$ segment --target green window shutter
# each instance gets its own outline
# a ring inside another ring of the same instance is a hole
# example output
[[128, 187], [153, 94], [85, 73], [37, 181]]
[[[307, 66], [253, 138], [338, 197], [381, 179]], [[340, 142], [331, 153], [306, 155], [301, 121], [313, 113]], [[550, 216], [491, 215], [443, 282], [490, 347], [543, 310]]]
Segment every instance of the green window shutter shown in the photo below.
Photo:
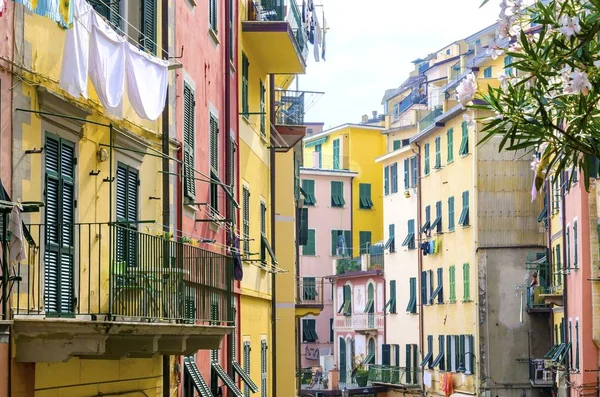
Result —
[[345, 204], [344, 193], [344, 182], [339, 181], [338, 184], [337, 190], [340, 203], [341, 203], [340, 205], [342, 208]]
[[514, 68], [510, 67], [510, 66], [513, 61], [512, 56], [508, 55], [504, 57], [504, 72], [506, 76], [508, 76], [512, 74], [512, 69]]
[[417, 160], [418, 160], [416, 156], [415, 156], [411, 158], [412, 178], [412, 182], [411, 187], [415, 187], [417, 186], [418, 178], [418, 164]]
[[359, 250], [360, 254], [368, 254], [371, 243], [371, 232], [369, 231], [360, 231], [359, 234], [359, 242], [360, 246]]
[[194, 141], [195, 131], [195, 103], [194, 94], [191, 88], [184, 82], [183, 95], [183, 140], [184, 148], [183, 157], [184, 191], [185, 197], [194, 202], [196, 189], [195, 170], [195, 145]]
[[567, 269], [570, 270], [571, 262], [571, 246], [570, 231], [570, 227], [567, 227], [566, 232], [566, 239], [567, 251], [565, 260]]
[[410, 294], [408, 306], [406, 311], [410, 313], [416, 313], [417, 303], [417, 281], [415, 277], [409, 279], [409, 290]]
[[573, 246], [574, 250], [573, 257], [573, 264], [575, 269], [579, 268], [578, 267], [578, 227], [577, 229], [578, 224], [576, 220], [573, 225], [573, 239], [574, 243]]
[[261, 201], [260, 206], [260, 230], [263, 235], [266, 235], [266, 220], [267, 210], [266, 205], [265, 203]]
[[462, 136], [461, 145], [459, 151], [459, 155], [463, 156], [468, 154], [469, 153], [468, 134], [468, 125], [466, 121], [465, 121], [461, 123], [462, 132]]
[[395, 243], [396, 245], [395, 236], [395, 224], [390, 224], [389, 227], [389, 231], [388, 242], [386, 242], [386, 244], [385, 248], [389, 249], [390, 253], [396, 252], [395, 251]]
[[469, 191], [465, 191], [462, 195], [463, 205], [462, 211], [459, 220], [458, 224], [462, 226], [468, 226], [469, 224]]
[[385, 166], [384, 169], [384, 193], [386, 196], [389, 195], [389, 166]]
[[556, 245], [555, 268], [556, 268], [555, 272], [556, 276], [556, 285], [560, 286], [561, 284], [562, 286], [562, 273], [561, 250], [561, 246], [562, 245], [558, 244]]
[[394, 151], [400, 149], [401, 147], [401, 142], [403, 141], [399, 140], [394, 140], [393, 143], [393, 149]]
[[329, 342], [333, 343], [334, 341], [334, 319], [332, 318], [330, 318], [329, 325], [330, 323], [329, 330]]
[[449, 301], [451, 302], [455, 302], [456, 300], [456, 295], [455, 274], [455, 266], [453, 265], [449, 267], [449, 286], [450, 290], [449, 295]]
[[441, 138], [439, 135], [435, 140], [435, 168], [437, 169], [441, 168]]
[[121, 26], [120, 6], [120, 2], [118, 1], [111, 1], [110, 3], [109, 22], [116, 31], [121, 32]]
[[136, 266], [137, 260], [137, 242], [135, 233], [128, 232], [128, 230], [136, 230], [138, 226], [134, 223], [128, 223], [137, 221], [138, 181], [138, 171], [121, 163], [117, 164], [116, 187], [116, 209], [117, 221], [122, 222], [117, 229], [117, 249], [116, 260], [119, 264], [125, 262], [127, 266]]
[[446, 339], [446, 370], [451, 372], [452, 368], [452, 336], [447, 334]]
[[409, 189], [410, 183], [410, 177], [409, 179], [410, 170], [409, 159], [405, 159], [404, 162], [404, 189], [407, 190]]
[[371, 197], [371, 184], [361, 183], [359, 185], [359, 208], [364, 209], [371, 209], [373, 205], [373, 203]]
[[451, 127], [447, 132], [447, 163], [449, 163], [453, 162], [453, 130]]
[[313, 229], [308, 229], [307, 240], [307, 244], [303, 246], [303, 249], [302, 254], [305, 255], [309, 255], [313, 256], [316, 255], [315, 236], [315, 230]]
[[484, 70], [484, 78], [491, 78], [492, 76], [492, 67], [490, 66], [491, 67], [486, 67]]
[[250, 254], [250, 196], [250, 192], [245, 186], [243, 189], [243, 243], [244, 251], [246, 255]]
[[425, 150], [424, 157], [424, 174], [427, 175], [430, 173], [430, 158], [429, 154], [430, 144], [428, 143], [427, 142], [424, 146], [424, 152]]
[[382, 356], [381, 361], [382, 365], [384, 365], [389, 366], [391, 362], [391, 346], [388, 344], [383, 344], [382, 347]]
[[339, 170], [340, 168], [340, 143], [339, 139], [335, 139], [334, 141], [333, 139], [333, 169], [335, 170]]
[[267, 390], [268, 386], [267, 379], [267, 370], [268, 366], [267, 361], [267, 340], [261, 340], [261, 397], [267, 397]]
[[266, 89], [262, 80], [261, 78], [259, 87], [260, 99], [260, 130], [261, 136], [266, 137]]
[[407, 246], [409, 250], [410, 249], [415, 249], [416, 246], [415, 241], [415, 219], [410, 219], [412, 220], [408, 220], [407, 229], [408, 229], [407, 238], [406, 244], [403, 243], [403, 246]]
[[210, 27], [214, 32], [218, 32], [218, 7], [217, 0], [209, 0], [209, 21]]
[[242, 51], [242, 96], [241, 100], [242, 104], [242, 112], [245, 117], [248, 117], [249, 109], [249, 61], [245, 53]]
[[579, 320], [576, 320], [575, 328], [576, 330], [576, 336], [575, 365], [575, 369], [578, 370], [580, 369], [579, 363], [580, 359], [579, 346]]
[[140, 37], [140, 43], [145, 50], [155, 55], [156, 53], [156, 0], [142, 0], [142, 24], [141, 28], [142, 32], [142, 37]]
[[312, 206], [316, 204], [315, 191], [315, 181], [313, 180], [309, 180], [305, 179], [303, 180], [302, 181], [302, 189], [306, 195], [304, 202], [304, 204], [308, 206]]
[[218, 176], [219, 172], [219, 123], [217, 118], [212, 114], [210, 116], [210, 143], [209, 141], [210, 149], [210, 162], [211, 168]]
[[454, 204], [454, 197], [449, 197], [448, 200], [448, 230], [450, 231], [454, 231], [455, 227], [455, 223]]
[[389, 308], [390, 313], [396, 313], [396, 281], [394, 280], [390, 280], [390, 298], [392, 303], [390, 305], [390, 310]]
[[344, 231], [344, 240], [346, 248], [346, 253], [345, 253], [347, 256], [351, 256], [353, 251], [353, 247], [352, 240], [351, 231]]
[[468, 263], [464, 263], [466, 264], [463, 264], [463, 280], [464, 296], [463, 300], [466, 301], [470, 301], [470, 266]]
[[338, 230], [332, 230], [331, 233], [331, 255], [333, 256], [337, 256], [337, 248], [338, 234]]
[[411, 372], [411, 344], [406, 344], [406, 355], [405, 359], [406, 375], [406, 381], [407, 385], [412, 383]]
[[391, 173], [390, 177], [391, 181], [391, 193], [397, 193], [398, 191], [398, 186], [397, 167], [397, 163], [393, 163], [390, 168], [390, 173]]
[[465, 335], [460, 335], [459, 338], [459, 346], [458, 350], [459, 362], [459, 366], [458, 371], [461, 372], [465, 372], [465, 362], [466, 357], [465, 352]]
[[[250, 360], [251, 349], [249, 340], [244, 342], [243, 359], [243, 366], [244, 372], [248, 375], [250, 375], [250, 366], [251, 358]], [[250, 390], [247, 384], [244, 381], [244, 397], [250, 397]]]

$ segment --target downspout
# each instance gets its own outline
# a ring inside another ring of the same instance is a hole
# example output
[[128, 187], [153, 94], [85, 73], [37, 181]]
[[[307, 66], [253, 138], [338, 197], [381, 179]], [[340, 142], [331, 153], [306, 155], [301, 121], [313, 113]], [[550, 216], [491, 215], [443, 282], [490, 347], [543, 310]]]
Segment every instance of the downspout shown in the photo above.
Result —
[[[547, 237], [546, 256], [546, 260], [548, 264], [548, 282], [552, 281], [554, 276], [553, 273], [553, 265], [552, 267], [553, 259], [551, 254], [552, 248], [552, 232], [551, 211], [552, 195], [551, 184], [548, 179], [545, 183], [546, 190], [545, 199], [547, 200], [545, 204], [547, 207], [546, 221], [547, 223]], [[550, 332], [552, 344], [557, 342], [552, 340], [554, 339], [553, 324], [554, 315], [553, 311], [551, 316], [549, 316], [548, 323], [550, 328]], [[538, 276], [539, 279], [539, 273]]]
[[[561, 213], [562, 229], [561, 233], [563, 242], [562, 247], [564, 261], [563, 262], [563, 319], [564, 328], [563, 329], [564, 334], [560, 336], [566, 341], [569, 334], [567, 331], [568, 313], [568, 298], [567, 273], [570, 269], [567, 266], [568, 261], [566, 247], [567, 243], [566, 238], [566, 213], [565, 209], [566, 187], [566, 175], [564, 169], [561, 173]], [[570, 366], [569, 368], [570, 363], [568, 357], [568, 350], [565, 354], [565, 375], [567, 379], [566, 384], [566, 395], [570, 397]]]
[[[170, 233], [170, 208], [169, 157], [168, 159], [170, 145], [169, 141], [170, 131], [170, 126], [169, 113], [170, 109], [169, 96], [169, 87], [166, 94], [165, 106], [162, 113], [162, 152], [166, 155], [162, 160], [162, 168], [163, 172], [162, 183], [162, 217], [163, 229], [165, 233]], [[169, 43], [169, 2], [165, 0], [161, 2], [162, 7], [161, 12], [161, 45], [163, 52], [168, 54]], [[163, 377], [162, 381], [163, 397], [170, 397], [170, 355], [162, 355], [162, 369]], [[181, 207], [177, 206], [177, 211], [181, 212]], [[168, 61], [168, 55], [166, 56]]]
[[[421, 192], [422, 188], [420, 179], [418, 180], [417, 187], [417, 216], [415, 228], [415, 243], [418, 254], [418, 263], [417, 286], [416, 294], [420, 297], [419, 302], [419, 349], [423, 357], [424, 333], [424, 302], [422, 302], [421, 286], [422, 262], [422, 251], [419, 249], [417, 236], [420, 236], [419, 229], [421, 222], [421, 215], [422, 205]], [[417, 156], [417, 176], [421, 175], [421, 148], [419, 143], [414, 142], [418, 149], [416, 154]]]
[[[295, 211], [296, 216], [295, 229], [295, 277], [296, 275], [295, 284], [295, 299], [300, 295], [299, 281], [300, 277], [300, 258], [299, 233], [300, 226], [298, 221], [298, 217], [300, 208], [298, 199], [296, 200]], [[296, 355], [295, 359], [296, 371], [296, 380], [295, 384], [296, 392], [301, 389], [301, 378], [300, 374], [301, 370], [301, 340], [299, 331], [301, 327], [301, 320], [294, 314], [295, 330], [294, 334], [295, 346], [295, 351]], [[297, 149], [293, 148], [294, 173], [295, 172], [297, 159], [296, 160], [297, 153]], [[324, 302], [325, 297], [324, 294], [324, 286], [323, 279], [321, 279], [321, 298]], [[298, 182], [300, 185], [300, 180]]]
[[[272, 396], [277, 397], [277, 339], [276, 310], [277, 306], [276, 287], [276, 274], [274, 271], [271, 275], [272, 290], [271, 303], [272, 319], [271, 317], [272, 327], [272, 387]], [[270, 149], [270, 178], [271, 224], [271, 247], [276, 255], [276, 234], [275, 230], [276, 204], [276, 191], [275, 187], [276, 183], [276, 155], [274, 146], [269, 143]], [[270, 130], [275, 122], [275, 76], [271, 74], [269, 77], [269, 112]]]

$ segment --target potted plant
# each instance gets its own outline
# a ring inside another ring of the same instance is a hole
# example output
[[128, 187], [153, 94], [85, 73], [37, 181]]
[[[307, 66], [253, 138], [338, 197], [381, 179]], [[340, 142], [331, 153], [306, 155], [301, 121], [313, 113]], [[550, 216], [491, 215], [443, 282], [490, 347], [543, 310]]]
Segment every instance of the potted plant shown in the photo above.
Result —
[[364, 362], [365, 358], [364, 355], [359, 355], [355, 360], [355, 366], [353, 371], [355, 380], [359, 387], [366, 387], [368, 380], [368, 370], [367, 366]]

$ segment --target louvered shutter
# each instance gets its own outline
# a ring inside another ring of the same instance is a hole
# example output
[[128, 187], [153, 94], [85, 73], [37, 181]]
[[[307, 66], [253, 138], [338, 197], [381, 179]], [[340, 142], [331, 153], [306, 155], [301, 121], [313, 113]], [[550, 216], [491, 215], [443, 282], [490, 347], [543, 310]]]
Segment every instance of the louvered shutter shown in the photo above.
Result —
[[391, 365], [391, 345], [387, 344], [383, 344], [382, 347], [382, 359], [381, 364], [384, 365]]
[[247, 117], [249, 112], [249, 88], [248, 84], [249, 76], [249, 62], [246, 54], [242, 52], [242, 110], [243, 116]]
[[347, 358], [346, 343], [344, 339], [340, 337], [339, 342], [339, 354], [340, 360], [339, 358], [340, 368], [340, 381], [342, 382], [346, 382], [347, 374]]
[[217, 10], [218, 6], [217, 4], [217, 0], [209, 0], [209, 19], [210, 27], [216, 32], [218, 32], [218, 17]]
[[336, 230], [332, 230], [331, 233], [331, 254], [332, 256], [336, 256], [337, 252], [337, 241], [338, 231]]
[[460, 335], [459, 338], [459, 361], [460, 367], [463, 371], [464, 370], [466, 365], [465, 344], [465, 335]]
[[406, 360], [405, 364], [406, 368], [406, 381], [407, 385], [412, 383], [411, 370], [411, 349], [412, 345], [408, 344], [406, 346], [406, 355], [405, 360]]
[[352, 242], [352, 238], [351, 231], [344, 231], [344, 240], [346, 248], [346, 250], [345, 255], [350, 256], [352, 255], [352, 249], [353, 247]]
[[117, 255], [117, 262], [125, 262], [127, 266], [135, 266], [137, 258], [137, 248], [136, 233], [137, 225], [134, 223], [137, 219], [138, 183], [138, 171], [122, 164], [117, 165], [116, 190], [116, 209], [117, 221], [121, 222], [117, 227], [116, 239]]
[[121, 27], [120, 6], [120, 1], [118, 0], [113, 0], [109, 2], [110, 6], [109, 21], [113, 28], [119, 32], [121, 31]]
[[260, 80], [260, 115], [260, 130], [262, 137], [266, 136], [266, 90], [264, 84], [262, 80]]
[[218, 136], [219, 132], [219, 127], [218, 120], [215, 116], [211, 114], [210, 121], [210, 163], [211, 167], [218, 176], [219, 174], [219, 158], [218, 154], [219, 150], [219, 140]]
[[142, 27], [141, 25], [142, 36], [140, 39], [140, 43], [143, 48], [147, 51], [153, 54], [156, 54], [156, 44], [155, 46], [156, 38], [156, 0], [142, 0]]
[[267, 340], [261, 340], [261, 397], [267, 397]]
[[[129, 167], [127, 170], [127, 217], [128, 222], [133, 222], [137, 221], [137, 212], [138, 208], [137, 204], [138, 198], [138, 171]], [[129, 266], [134, 266], [138, 258], [137, 251], [137, 243], [136, 239], [137, 235], [136, 231], [138, 226], [134, 223], [130, 223], [127, 228], [129, 229], [127, 241], [127, 248], [128, 262]]]
[[452, 355], [451, 340], [452, 336], [448, 335], [446, 337], [446, 368], [448, 371], [452, 371]]
[[195, 126], [195, 101], [194, 94], [190, 87], [186, 84], [184, 84], [183, 95], [183, 105], [184, 109], [183, 122], [183, 140], [184, 146], [183, 161], [184, 193], [187, 198], [193, 201], [195, 198], [196, 191], [194, 170], [195, 166], [194, 138]]
[[421, 304], [426, 306], [427, 302], [427, 272], [422, 270], [421, 275]]

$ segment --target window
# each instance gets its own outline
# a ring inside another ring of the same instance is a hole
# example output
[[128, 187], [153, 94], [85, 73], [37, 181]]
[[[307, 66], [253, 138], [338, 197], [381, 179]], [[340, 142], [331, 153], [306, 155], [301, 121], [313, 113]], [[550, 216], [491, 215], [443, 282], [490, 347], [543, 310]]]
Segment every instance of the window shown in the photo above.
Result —
[[437, 286], [432, 295], [431, 296], [431, 301], [437, 297], [437, 303], [439, 304], [443, 304], [443, 268], [438, 268], [437, 271]]
[[411, 163], [412, 175], [412, 180], [411, 187], [415, 187], [417, 186], [418, 176], [418, 168], [417, 157], [415, 156], [410, 159]]
[[389, 312], [395, 314], [396, 312], [396, 281], [391, 279], [389, 284], [390, 286], [389, 298], [384, 308], [384, 314], [388, 308]]
[[313, 206], [316, 204], [315, 189], [315, 181], [313, 180], [309, 180], [306, 179], [302, 180], [302, 192], [304, 196], [304, 204], [308, 206]]
[[573, 340], [572, 319], [569, 319], [569, 346], [567, 349], [569, 356], [569, 368], [574, 369], [573, 362], [573, 348], [571, 348], [573, 341]]
[[409, 283], [410, 296], [408, 305], [406, 311], [410, 313], [415, 314], [417, 313], [417, 279], [413, 277], [414, 278], [410, 278]]
[[318, 153], [318, 167], [315, 168], [322, 168], [323, 164], [322, 159], [322, 145], [320, 144], [318, 144], [314, 146], [314, 153]]
[[372, 235], [370, 231], [360, 231], [359, 234], [360, 254], [368, 254], [371, 244], [371, 237]]
[[432, 369], [439, 365], [439, 370], [444, 372], [445, 368], [444, 355], [444, 336], [439, 334], [438, 339], [438, 346], [439, 350], [438, 354], [434, 360], [432, 365]]
[[209, 23], [210, 27], [215, 33], [218, 32], [218, 7], [217, 0], [208, 0], [209, 4]]
[[436, 204], [436, 217], [432, 224], [431, 225], [431, 230], [435, 229], [437, 233], [441, 233], [442, 231], [442, 203], [443, 202], [439, 201]]
[[573, 265], [575, 269], [578, 269], [578, 230], [577, 225], [578, 227], [578, 222], [574, 220], [573, 229]]
[[242, 96], [241, 100], [242, 104], [242, 113], [244, 117], [249, 117], [249, 62], [248, 58], [244, 52], [242, 52]]
[[400, 140], [394, 140], [393, 143], [393, 149], [394, 151], [400, 149], [402, 145], [402, 141]]
[[560, 183], [559, 178], [557, 175], [552, 182], [552, 190], [553, 194], [552, 207], [552, 212], [553, 214], [559, 212], [560, 208], [560, 195], [561, 197], [560, 188]]
[[464, 263], [466, 264], [463, 264], [463, 288], [464, 290], [463, 301], [468, 302], [470, 301], [470, 266], [468, 263]]
[[570, 227], [571, 226], [567, 225], [566, 232], [566, 246], [567, 250], [566, 254], [565, 263], [567, 270], [570, 270], [571, 262], [571, 244], [570, 231]]
[[421, 271], [421, 301], [423, 305], [432, 305], [432, 274], [433, 274], [431, 270]]
[[351, 231], [336, 230], [332, 230], [331, 235], [331, 256], [347, 256], [351, 254]]
[[316, 331], [316, 319], [302, 319], [303, 339], [303, 343], [315, 343], [318, 339]]
[[556, 248], [555, 255], [555, 269], [554, 273], [555, 277], [555, 281], [554, 285], [557, 286], [561, 286], [562, 284], [562, 273], [561, 252], [561, 245], [557, 244], [555, 250]]
[[384, 192], [385, 196], [389, 195], [389, 166], [385, 166], [384, 169]]
[[461, 226], [468, 226], [469, 224], [469, 191], [466, 191], [462, 193], [463, 206], [461, 214], [459, 220], [458, 224]]
[[450, 231], [454, 231], [455, 227], [455, 223], [454, 204], [454, 198], [453, 196], [448, 198], [448, 230]]
[[428, 143], [427, 142], [424, 146], [424, 174], [427, 175], [430, 173], [430, 158], [429, 154], [430, 150], [430, 144]]
[[221, 182], [219, 176], [219, 127], [218, 120], [211, 112], [210, 117], [210, 134], [209, 138], [211, 178], [210, 191], [210, 206], [215, 213], [218, 213], [218, 193], [219, 185]]
[[343, 207], [345, 204], [343, 188], [344, 190], [344, 183], [340, 181], [331, 181], [331, 207]]
[[329, 342], [332, 343], [334, 342], [334, 320], [335, 319], [331, 318], [329, 320]]
[[231, 196], [228, 202], [228, 212], [229, 216], [233, 218], [233, 222], [237, 224], [236, 213], [236, 205], [234, 201], [237, 192], [236, 181], [236, 149], [236, 144], [232, 139], [229, 143], [229, 173], [227, 182], [229, 186], [228, 189], [230, 192]]
[[428, 346], [427, 353], [424, 357], [423, 361], [421, 362], [420, 366], [423, 367], [427, 366], [428, 370], [433, 368], [432, 363], [433, 365], [433, 336], [428, 334], [427, 339], [427, 344]]
[[426, 233], [430, 231], [431, 229], [431, 208], [429, 205], [425, 207], [425, 221], [420, 230], [420, 233]]
[[579, 343], [579, 322], [577, 318], [575, 323], [576, 337], [575, 357], [575, 365], [574, 367], [576, 371], [580, 370], [579, 360], [580, 362]]
[[461, 145], [459, 149], [459, 155], [464, 156], [468, 154], [469, 152], [469, 148], [468, 125], [466, 121], [463, 121], [461, 125], [462, 129], [462, 134]]
[[308, 229], [307, 238], [307, 244], [303, 246], [302, 255], [307, 256], [312, 256], [316, 255], [315, 229]]
[[458, 337], [454, 335], [446, 335], [446, 370], [450, 372], [457, 372], [458, 366], [458, 360], [459, 356], [458, 347]]
[[453, 162], [453, 130], [451, 127], [447, 132], [447, 163], [449, 163]]
[[313, 134], [313, 130], [312, 128], [308, 128], [307, 131], [307, 135], [309, 135]]
[[491, 67], [486, 67], [484, 70], [484, 78], [492, 78], [492, 67], [490, 66]]
[[397, 193], [398, 191], [398, 183], [397, 170], [398, 168], [397, 163], [393, 163], [390, 167], [391, 188], [391, 193]]
[[344, 285], [343, 288], [343, 300], [337, 312], [347, 316], [351, 315], [352, 306], [351, 305], [351, 286], [349, 285]]
[[384, 250], [388, 248], [390, 253], [396, 252], [395, 251], [395, 225], [390, 223], [389, 228], [389, 236], [387, 241], [384, 247]]
[[507, 55], [504, 59], [504, 74], [507, 76], [509, 76], [513, 74], [513, 68], [511, 67], [510, 66], [513, 61], [512, 56]]
[[407, 190], [409, 189], [410, 185], [410, 170], [409, 159], [405, 159], [404, 162], [404, 189]]
[[340, 168], [340, 141], [339, 139], [335, 139], [334, 141], [333, 139], [333, 169], [335, 170], [339, 170]]
[[405, 361], [406, 369], [406, 384], [417, 384], [418, 380], [416, 369], [417, 369], [417, 358], [418, 350], [416, 344], [406, 344], [406, 357]]
[[261, 342], [261, 389], [260, 387], [261, 393], [261, 397], [267, 397], [268, 384], [267, 373], [268, 368], [267, 357], [267, 342], [264, 338]]
[[455, 274], [455, 270], [456, 270], [454, 265], [453, 265], [449, 267], [449, 289], [450, 287], [449, 296], [449, 301], [452, 303], [456, 302], [456, 288], [455, 279], [456, 275]]
[[474, 340], [473, 335], [460, 335], [460, 345], [462, 346], [461, 351], [461, 361], [464, 365], [464, 372], [467, 374], [472, 374], [474, 367], [473, 356]]
[[266, 111], [266, 88], [261, 78], [259, 85], [260, 101], [260, 132], [262, 137], [266, 137], [266, 120], [267, 116]]
[[116, 210], [117, 222], [120, 223], [117, 230], [117, 263], [125, 263], [129, 267], [137, 265], [137, 240], [135, 232], [137, 228], [138, 196], [138, 170], [120, 163], [117, 165], [116, 190]]
[[250, 192], [248, 188], [244, 186], [243, 189], [243, 194], [242, 198], [243, 204], [243, 246], [245, 254], [248, 255], [250, 254]]
[[[47, 134], [44, 150], [45, 164], [45, 183], [44, 187], [45, 203], [45, 219], [46, 227], [45, 234], [44, 271], [44, 296], [47, 311], [55, 313], [73, 313], [74, 273], [74, 232], [73, 228], [75, 207], [75, 144], [53, 135]], [[124, 175], [119, 165], [117, 172], [117, 221], [137, 220], [137, 174], [134, 169], [129, 175], [126, 167]], [[127, 266], [135, 266], [136, 251], [135, 240], [135, 233], [130, 234], [125, 232], [131, 228], [135, 229], [137, 225], [135, 224], [119, 225], [116, 236], [122, 238], [117, 241], [117, 261], [121, 262], [124, 273]]]
[[407, 235], [405, 239], [402, 244], [402, 246], [406, 246], [409, 249], [414, 249], [416, 248], [415, 241], [415, 223], [414, 219], [412, 219], [408, 221], [407, 231]]
[[439, 135], [435, 140], [435, 169], [440, 169], [441, 167], [441, 138]]
[[359, 186], [359, 197], [360, 201], [359, 206], [360, 209], [370, 209], [372, 208], [374, 204], [371, 198], [371, 184], [364, 183], [360, 183]]
[[196, 187], [195, 184], [195, 139], [195, 102], [194, 93], [188, 84], [184, 82], [183, 93], [183, 141], [184, 193], [185, 197], [192, 202], [195, 200]]
[[267, 227], [266, 228], [267, 209], [265, 201], [261, 201], [260, 206], [260, 226], [261, 234], [266, 235]]

